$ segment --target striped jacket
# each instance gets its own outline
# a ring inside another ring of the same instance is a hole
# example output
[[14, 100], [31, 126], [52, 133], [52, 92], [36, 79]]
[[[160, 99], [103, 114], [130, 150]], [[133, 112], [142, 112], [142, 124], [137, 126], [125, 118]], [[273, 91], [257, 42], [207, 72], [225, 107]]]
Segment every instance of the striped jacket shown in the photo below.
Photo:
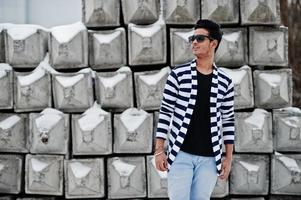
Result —
[[[168, 139], [168, 153], [167, 151], [168, 171], [176, 157], [184, 140], [190, 120], [192, 116], [197, 94], [197, 76], [196, 61], [195, 59], [190, 62], [176, 67], [172, 69], [169, 75], [164, 88], [163, 97], [160, 109], [156, 133], [156, 138]], [[210, 96], [210, 119], [213, 149], [217, 169], [217, 173], [219, 176], [221, 172], [222, 150], [222, 142], [225, 144], [234, 144], [234, 86], [231, 78], [214, 64]]]

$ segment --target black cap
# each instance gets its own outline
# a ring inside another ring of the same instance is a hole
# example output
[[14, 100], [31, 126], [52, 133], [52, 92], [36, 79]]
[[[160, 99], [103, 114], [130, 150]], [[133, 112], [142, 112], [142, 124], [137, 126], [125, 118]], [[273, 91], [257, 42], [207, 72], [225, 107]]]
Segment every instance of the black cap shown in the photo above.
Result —
[[197, 21], [194, 27], [194, 29], [202, 28], [206, 29], [209, 33], [209, 36], [212, 38], [217, 40], [218, 42], [218, 44], [215, 50], [215, 51], [217, 50], [223, 35], [223, 33], [219, 24], [211, 20], [205, 19], [201, 19]]

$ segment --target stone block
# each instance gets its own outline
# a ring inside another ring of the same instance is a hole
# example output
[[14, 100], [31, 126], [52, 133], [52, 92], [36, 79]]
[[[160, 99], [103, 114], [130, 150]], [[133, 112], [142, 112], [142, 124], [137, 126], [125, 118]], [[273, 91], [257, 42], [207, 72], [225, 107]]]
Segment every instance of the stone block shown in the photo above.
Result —
[[126, 108], [133, 107], [134, 103], [133, 101], [134, 96], [132, 74], [130, 67], [121, 67], [120, 69], [114, 72], [100, 72], [96, 73], [96, 80], [95, 89], [96, 97], [101, 106], [105, 108], [113, 108], [117, 110], [125, 110]]
[[168, 197], [167, 192], [168, 185], [167, 182], [167, 171], [165, 171], [163, 172], [156, 169], [155, 159], [154, 156], [147, 156], [147, 172], [148, 192], [148, 197], [151, 198], [166, 198]]
[[285, 108], [277, 109], [273, 110], [273, 130], [275, 142], [274, 143], [275, 148], [273, 148], [277, 151], [292, 152], [301, 152], [301, 110], [297, 108], [289, 107]]
[[51, 79], [51, 75], [45, 70], [41, 68], [37, 68], [31, 72], [14, 72], [14, 110], [17, 112], [40, 111], [48, 107], [52, 107]]
[[275, 152], [276, 153], [272, 156], [271, 167], [271, 194], [292, 195], [301, 195], [301, 154], [294, 154], [286, 155]]
[[135, 80], [135, 90], [137, 103], [137, 107], [146, 110], [158, 110], [160, 107], [163, 97], [163, 92], [165, 84], [167, 80], [167, 78], [170, 72], [171, 71], [169, 67], [165, 67], [160, 70], [149, 71], [141, 72], [137, 72], [134, 74]]
[[95, 102], [93, 106], [80, 115], [72, 115], [72, 147], [73, 155], [104, 155], [112, 153], [112, 139], [111, 114], [101, 109], [100, 105]]
[[194, 34], [194, 30], [192, 29], [185, 29], [171, 28], [170, 31], [170, 48], [171, 46], [170, 53], [170, 60], [171, 66], [173, 66], [185, 63], [190, 61], [196, 57], [192, 54], [192, 52], [191, 45], [188, 40], [188, 37]]
[[245, 198], [232, 198], [229, 200], [265, 200], [265, 198], [263, 197], [249, 197]]
[[0, 63], [5, 63], [5, 47], [4, 32], [4, 28], [2, 27], [0, 27]]
[[234, 84], [234, 106], [235, 110], [241, 109], [252, 108], [254, 107], [254, 97], [253, 86], [252, 71], [250, 67], [245, 65], [237, 69], [220, 68], [225, 72], [231, 77]]
[[49, 34], [49, 30], [46, 29], [40, 26], [28, 24], [16, 24], [4, 30], [5, 50], [6, 62], [15, 68], [33, 68], [37, 66], [44, 58], [48, 49], [48, 45], [47, 43]]
[[106, 27], [119, 26], [120, 24], [120, 0], [109, 0], [111, 1], [103, 0], [82, 0], [82, 22], [88, 27]]
[[245, 28], [223, 28], [222, 30], [224, 34], [223, 35], [222, 39], [215, 56], [215, 60], [217, 65], [220, 66], [226, 66], [230, 67], [235, 66], [239, 66], [244, 65], [248, 63], [248, 48], [246, 48], [248, 44], [247, 35], [247, 29]]
[[145, 110], [134, 108], [129, 108], [122, 113], [123, 114], [118, 114], [114, 115], [114, 140], [113, 149], [114, 153], [151, 153], [152, 149], [152, 144], [153, 140], [152, 136], [153, 130], [152, 131], [153, 125], [153, 115], [144, 111]]
[[129, 55], [129, 65], [145, 65], [162, 64], [166, 63], [166, 56], [167, 52], [166, 41], [166, 27], [163, 21], [160, 20], [155, 23], [150, 25], [140, 25], [130, 24], [128, 25]]
[[121, 66], [126, 65], [127, 61], [127, 57], [126, 50], [127, 46], [126, 43], [125, 28], [118, 28], [113, 30], [97, 31], [88, 31], [89, 39], [89, 63], [92, 69], [105, 69], [118, 68]]
[[241, 22], [242, 25], [278, 25], [281, 23], [280, 8], [280, 1], [278, 0], [256, 0], [252, 1], [246, 0], [240, 0], [240, 4]]
[[108, 190], [108, 198], [116, 199], [119, 198], [137, 198], [142, 197], [140, 198], [146, 197], [146, 185], [145, 158], [141, 156], [137, 156], [133, 157], [117, 157], [109, 158], [107, 162], [107, 166]]
[[232, 169], [230, 175], [230, 194], [239, 194], [262, 195], [267, 195], [269, 191], [269, 155], [259, 155], [243, 154], [239, 155], [237, 154], [233, 156]]
[[239, 0], [202, 0], [201, 3], [202, 1], [201, 9], [202, 7], [201, 13], [202, 19], [208, 19], [213, 20], [220, 24], [238, 24], [239, 20]]
[[104, 158], [95, 158], [93, 159], [78, 159], [66, 160], [64, 161], [65, 181], [65, 197], [69, 199], [78, 198], [97, 198], [104, 197]]
[[8, 152], [23, 153], [27, 153], [28, 151], [28, 135], [29, 131], [28, 124], [28, 115], [26, 114], [20, 114], [4, 113], [0, 113], [0, 152]]
[[288, 28], [281, 26], [279, 28], [265, 27], [249, 27], [249, 64], [252, 65], [277, 66], [288, 66]]
[[267, 153], [273, 153], [273, 147], [272, 124], [272, 117], [270, 113], [262, 109], [256, 109], [252, 112], [236, 112], [235, 115], [236, 140], [235, 141], [235, 152], [246, 152]]
[[[0, 109], [9, 109], [13, 108], [13, 71], [12, 67], [8, 64], [4, 63], [0, 63]], [[1, 37], [0, 39], [1, 41]], [[1, 45], [0, 47], [1, 49]]]
[[63, 195], [63, 156], [53, 155], [36, 155], [26, 154], [25, 171], [25, 192], [28, 194], [34, 194], [55, 195]]
[[62, 69], [79, 68], [88, 67], [88, 33], [86, 27], [80, 22], [75, 23], [67, 25], [52, 27], [48, 42], [49, 46], [49, 60], [51, 65], [56, 69]]
[[39, 197], [41, 198], [37, 197], [25, 197], [23, 198], [18, 198], [15, 200], [54, 200], [57, 198], [53, 197]]
[[255, 100], [255, 106], [258, 107], [268, 109], [287, 107], [292, 106], [292, 73], [291, 69], [281, 69], [277, 70], [255, 70], [253, 73], [254, 80]]
[[30, 113], [29, 117], [30, 119], [30, 132], [29, 136], [30, 146], [30, 152], [33, 153], [56, 154], [68, 154], [69, 134], [69, 115], [61, 112], [61, 111], [50, 108], [46, 108], [40, 113]]
[[0, 154], [0, 193], [4, 193], [17, 194], [21, 192], [21, 181], [23, 176], [22, 169], [23, 157], [19, 155], [9, 154]]
[[229, 181], [227, 180], [222, 180], [218, 178], [214, 189], [212, 193], [211, 197], [216, 198], [222, 198], [227, 196], [228, 194], [229, 196]]
[[76, 73], [70, 73], [52, 74], [52, 82], [54, 103], [54, 107], [65, 112], [82, 112], [92, 106], [94, 101], [93, 92], [92, 77], [92, 73], [89, 71], [80, 71]]
[[166, 20], [166, 24], [194, 24], [200, 17], [200, 1], [198, 0], [179, 0], [173, 1], [167, 0], [163, 0], [163, 11], [164, 19]]
[[286, 196], [282, 195], [277, 196], [273, 195], [270, 195], [270, 196], [269, 200], [300, 200], [300, 196], [294, 196], [284, 195]]
[[151, 24], [158, 20], [159, 19], [160, 7], [160, 0], [148, 0], [144, 1], [138, 0], [121, 0], [123, 17], [125, 24], [133, 23], [136, 24]]

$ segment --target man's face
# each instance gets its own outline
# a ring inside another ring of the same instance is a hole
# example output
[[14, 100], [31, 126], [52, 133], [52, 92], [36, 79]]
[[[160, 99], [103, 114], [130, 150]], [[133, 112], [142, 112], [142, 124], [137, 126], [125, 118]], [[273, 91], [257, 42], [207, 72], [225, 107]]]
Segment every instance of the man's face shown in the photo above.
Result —
[[212, 42], [209, 38], [209, 33], [206, 29], [200, 28], [199, 28], [194, 31], [194, 35], [203, 35], [208, 36], [208, 37], [204, 37], [206, 38], [202, 41], [199, 41], [199, 43], [196, 39], [192, 41], [191, 45], [192, 51], [193, 54], [198, 57], [205, 57], [210, 55], [212, 50]]

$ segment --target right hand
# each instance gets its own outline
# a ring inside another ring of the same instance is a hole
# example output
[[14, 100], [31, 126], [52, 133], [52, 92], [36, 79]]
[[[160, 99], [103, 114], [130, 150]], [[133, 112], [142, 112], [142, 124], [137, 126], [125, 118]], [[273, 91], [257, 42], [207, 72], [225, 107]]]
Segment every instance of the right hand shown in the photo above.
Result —
[[166, 166], [168, 165], [167, 160], [167, 156], [165, 152], [164, 152], [159, 155], [155, 156], [155, 158], [156, 168], [160, 171], [167, 171], [168, 167]]

